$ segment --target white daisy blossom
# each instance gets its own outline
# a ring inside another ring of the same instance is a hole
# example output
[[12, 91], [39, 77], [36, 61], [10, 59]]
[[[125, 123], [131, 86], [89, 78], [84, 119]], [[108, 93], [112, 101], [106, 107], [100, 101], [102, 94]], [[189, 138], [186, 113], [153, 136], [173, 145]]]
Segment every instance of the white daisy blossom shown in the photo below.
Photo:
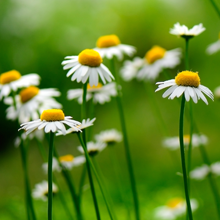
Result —
[[[36, 184], [34, 190], [33, 188], [32, 194], [33, 198], [38, 199], [40, 199], [44, 201], [47, 201], [48, 197], [47, 198], [48, 192], [48, 182], [45, 180], [40, 183]], [[52, 190], [53, 194], [57, 193], [58, 191], [58, 186], [57, 188], [56, 184], [52, 183]]]
[[[94, 86], [87, 89], [86, 99], [87, 101], [93, 98], [93, 102], [95, 103], [104, 104], [105, 102], [109, 102], [111, 100], [111, 96], [113, 96], [113, 97], [117, 95], [116, 84], [112, 82], [113, 83], [109, 83], [103, 86], [99, 83], [98, 83], [97, 87], [93, 88]], [[77, 99], [80, 105], [82, 103], [83, 91], [83, 89], [69, 89], [67, 93], [67, 97], [69, 100], [73, 99]]]
[[188, 28], [188, 27], [184, 25], [179, 25], [181, 24], [178, 23], [174, 24], [174, 28], [170, 29], [170, 34], [171, 34], [184, 37], [184, 36], [188, 37], [192, 36], [190, 37], [196, 36], [203, 32], [206, 29], [202, 26], [204, 25], [201, 23], [197, 25], [193, 26], [193, 28], [189, 29]]
[[219, 176], [220, 174], [220, 162], [214, 162], [216, 163], [212, 163], [210, 167], [211, 171], [214, 175]]
[[65, 124], [69, 126], [75, 130], [76, 131], [80, 131], [80, 130], [77, 126], [81, 124], [80, 122], [70, 119], [73, 117], [69, 116], [64, 116], [62, 110], [58, 109], [51, 109], [47, 110], [44, 110], [42, 114], [41, 115], [41, 119], [36, 120], [28, 122], [21, 124], [21, 128], [19, 130], [24, 129], [27, 135], [37, 129], [39, 130], [44, 129], [45, 132], [47, 133], [52, 132], [54, 133], [58, 131], [59, 130], [64, 134], [66, 134], [66, 129], [64, 125]]
[[210, 170], [209, 166], [205, 164], [201, 166], [196, 168], [191, 171], [190, 172], [190, 178], [193, 179], [198, 180], [202, 180], [209, 174]]
[[125, 81], [129, 81], [133, 79], [134, 78], [136, 78], [137, 74], [137, 73], [139, 70], [145, 63], [144, 59], [137, 57], [135, 57], [132, 61], [128, 60], [125, 61], [123, 65], [123, 66], [120, 71], [121, 75], [121, 76]]
[[[54, 108], [58, 109], [62, 108], [62, 105], [56, 101], [53, 97], [57, 97], [60, 96], [60, 92], [55, 89], [52, 88], [48, 89], [39, 89], [36, 87], [30, 86], [29, 88], [23, 89], [20, 94], [15, 96], [16, 108], [13, 105], [13, 99], [12, 97], [8, 97], [4, 99], [4, 103], [11, 106], [6, 109], [6, 115], [7, 119], [11, 120], [15, 120], [18, 119], [19, 123], [24, 123], [30, 121], [30, 119], [35, 120], [39, 118], [39, 112], [40, 114], [46, 109], [50, 109]], [[24, 96], [28, 94], [29, 95], [31, 91], [36, 90], [37, 90], [37, 93], [33, 95], [33, 97], [28, 97], [28, 98], [29, 99], [22, 102]], [[23, 90], [24, 93], [22, 93]]]
[[[179, 198], [175, 198], [171, 200], [166, 204], [167, 205], [161, 206], [155, 209], [155, 215], [156, 219], [161, 220], [174, 220], [183, 215], [186, 213], [186, 203], [183, 199]], [[194, 211], [198, 208], [198, 204], [197, 200], [193, 199], [190, 200], [191, 206], [192, 211]]]
[[10, 93], [12, 91], [16, 91], [20, 88], [25, 87], [27, 87], [31, 85], [38, 85], [40, 80], [40, 76], [37, 74], [29, 74], [21, 76], [19, 72], [15, 70], [11, 70], [13, 71], [9, 71], [0, 75], [0, 99], [1, 101], [3, 97], [7, 97]]
[[[93, 156], [105, 149], [107, 145], [106, 143], [97, 142], [97, 143], [92, 142], [88, 142], [87, 145], [87, 150], [89, 155], [92, 156]], [[82, 146], [78, 146], [77, 149], [82, 153], [84, 153], [84, 150]]]
[[95, 135], [95, 138], [97, 142], [102, 142], [108, 144], [110, 144], [120, 142], [122, 141], [122, 134], [115, 129], [109, 129], [111, 130], [106, 130], [99, 133], [101, 134]]
[[193, 101], [195, 103], [197, 103], [199, 99], [202, 99], [208, 106], [208, 102], [204, 94], [205, 94], [214, 101], [214, 96], [210, 89], [200, 84], [200, 79], [197, 73], [196, 73], [189, 71], [183, 71], [178, 74], [175, 78], [175, 79], [168, 80], [164, 82], [157, 82], [158, 87], [155, 92], [156, 92], [165, 88], [170, 87], [162, 96], [164, 98], [168, 97], [168, 99], [173, 99], [176, 97], [178, 98], [184, 93], [186, 101], [189, 101], [191, 97]]
[[220, 39], [215, 42], [211, 44], [207, 47], [206, 52], [207, 54], [211, 55], [219, 51], [220, 49]]
[[[52, 171], [62, 172], [61, 171], [62, 169], [61, 168], [59, 164], [59, 163], [55, 157], [53, 157], [52, 164]], [[42, 168], [46, 175], [48, 172], [48, 162], [42, 164]]]
[[[75, 128], [70, 128], [66, 130], [66, 134], [75, 133], [73, 132], [78, 132], [88, 127], [93, 126], [93, 122], [97, 119], [95, 118], [94, 117], [91, 121], [88, 117], [88, 119], [83, 119], [81, 124], [76, 127], [80, 130], [76, 131], [78, 130], [75, 130]], [[62, 131], [58, 131], [56, 134], [56, 136], [63, 135]]]
[[[178, 48], [175, 49], [167, 51], [164, 51], [164, 53], [162, 57], [158, 57], [156, 60], [151, 63], [144, 58], [145, 62], [142, 68], [141, 67], [137, 74], [137, 78], [141, 80], [147, 80], [154, 81], [158, 76], [161, 71], [166, 68], [173, 68], [177, 66], [180, 62], [181, 54], [181, 50]], [[156, 54], [152, 55], [155, 56], [155, 55]], [[152, 50], [154, 49], [153, 47]]]
[[[177, 136], [175, 137], [169, 137], [164, 139], [162, 143], [162, 145], [166, 148], [171, 149], [169, 150], [174, 150], [179, 149], [180, 145], [179, 141], [179, 137]], [[193, 148], [198, 146], [207, 144], [208, 140], [206, 136], [204, 135], [193, 134], [192, 137], [192, 144]], [[184, 145], [188, 145], [190, 141], [190, 136], [188, 135], [184, 135], [183, 140], [184, 138]]]
[[102, 58], [107, 57], [105, 58], [112, 59], [114, 55], [115, 56], [119, 59], [117, 60], [122, 60], [123, 58], [123, 54], [125, 54], [129, 56], [132, 56], [136, 51], [135, 47], [129, 45], [121, 44], [119, 38], [115, 35], [104, 35], [106, 36], [101, 36], [97, 41], [97, 47], [93, 49], [96, 50], [100, 54]]
[[85, 84], [89, 78], [89, 83], [92, 87], [93, 85], [97, 86], [99, 81], [99, 77], [100, 77], [103, 83], [106, 84], [106, 80], [110, 83], [114, 77], [109, 70], [103, 63], [102, 65], [102, 59], [98, 52], [94, 50], [90, 49], [87, 49], [83, 51], [77, 56], [68, 56], [64, 58], [69, 60], [62, 61], [62, 65], [64, 65], [63, 69], [66, 70], [66, 69], [70, 69], [67, 74], [66, 76], [68, 77], [72, 75], [71, 79], [72, 81], [77, 80], [77, 82], [81, 82]]

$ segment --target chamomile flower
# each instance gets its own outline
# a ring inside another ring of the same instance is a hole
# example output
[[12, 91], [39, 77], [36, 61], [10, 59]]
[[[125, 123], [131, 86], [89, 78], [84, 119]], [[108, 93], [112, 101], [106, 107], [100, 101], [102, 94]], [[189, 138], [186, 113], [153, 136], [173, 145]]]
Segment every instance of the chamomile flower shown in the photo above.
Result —
[[[38, 199], [40, 199], [44, 201], [47, 201], [48, 197], [48, 182], [45, 180], [40, 183], [36, 184], [34, 190], [33, 188], [32, 194], [33, 198]], [[53, 182], [52, 186], [52, 190], [54, 196], [58, 191], [58, 187]]]
[[168, 99], [173, 99], [176, 97], [178, 98], [184, 93], [186, 101], [189, 101], [191, 97], [193, 101], [195, 103], [197, 103], [200, 98], [208, 105], [207, 98], [203, 95], [205, 94], [214, 101], [214, 96], [212, 92], [206, 87], [200, 84], [200, 78], [197, 72], [187, 71], [181, 71], [175, 78], [175, 79], [168, 80], [164, 82], [159, 82], [155, 84], [159, 85], [157, 89], [156, 88], [156, 92], [165, 88], [170, 87], [163, 95], [162, 97], [164, 98], [168, 97]]
[[95, 138], [97, 142], [102, 142], [107, 144], [110, 145], [117, 143], [122, 141], [122, 134], [118, 131], [115, 129], [109, 129], [111, 130], [106, 130], [99, 133], [101, 134], [95, 135]]
[[[98, 154], [100, 152], [106, 148], [107, 144], [105, 143], [98, 142], [96, 143], [92, 142], [88, 142], [87, 145], [87, 149], [88, 153], [90, 156], [94, 156]], [[82, 153], [84, 153], [83, 147], [81, 146], [77, 147], [77, 149]]]
[[106, 58], [111, 59], [115, 56], [119, 59], [117, 60], [122, 60], [123, 58], [123, 54], [125, 54], [129, 56], [132, 56], [136, 51], [135, 47], [129, 45], [121, 44], [120, 40], [119, 40], [118, 36], [114, 35], [106, 35], [99, 37], [96, 43], [96, 48], [93, 49], [97, 51], [98, 51], [103, 59], [105, 56]]
[[132, 61], [128, 60], [125, 61], [123, 65], [123, 66], [120, 71], [121, 75], [121, 76], [125, 81], [129, 81], [135, 78], [136, 78], [137, 74], [141, 67], [145, 64], [145, 60], [141, 58], [137, 57], [135, 57]]
[[191, 179], [199, 180], [203, 180], [210, 172], [210, 169], [208, 165], [204, 164], [202, 166], [198, 167], [197, 167], [191, 171], [190, 170], [190, 174], [189, 174]]
[[[90, 84], [87, 84], [87, 90], [86, 99], [87, 101], [91, 99], [93, 99], [93, 101], [96, 105], [96, 103], [103, 104], [106, 102], [108, 102], [112, 99], [110, 98], [113, 97], [117, 95], [117, 92], [115, 83], [111, 82], [113, 83], [111, 83], [104, 85], [103, 85], [100, 83], [99, 82], [97, 86], [92, 86], [91, 88]], [[82, 103], [83, 89], [69, 89], [67, 93], [67, 98], [70, 100], [75, 99], [79, 100], [78, 101], [80, 105]]]
[[184, 38], [191, 38], [198, 35], [202, 33], [205, 29], [203, 26], [203, 24], [201, 23], [198, 25], [193, 26], [193, 28], [189, 29], [188, 28], [188, 27], [184, 25], [179, 25], [181, 24], [178, 23], [174, 24], [174, 28], [170, 29], [170, 34], [171, 34], [183, 37]]
[[[86, 119], [83, 119], [81, 124], [76, 127], [80, 130], [75, 130], [75, 128], [70, 128], [66, 130], [66, 134], [74, 133], [77, 132], [81, 131], [86, 128], [92, 126], [93, 126], [93, 122], [97, 119], [95, 118], [94, 117], [91, 121], [88, 117], [88, 119], [84, 120]], [[62, 131], [58, 131], [56, 134], [56, 136], [63, 135]]]
[[6, 109], [6, 115], [7, 119], [13, 120], [18, 119], [19, 123], [24, 123], [30, 121], [31, 119], [34, 120], [39, 118], [39, 112], [40, 114], [46, 109], [50, 109], [54, 108], [59, 109], [57, 108], [62, 108], [62, 105], [56, 101], [53, 97], [57, 97], [60, 96], [60, 92], [55, 89], [52, 88], [48, 89], [40, 89], [34, 86], [30, 86], [20, 91], [22, 92], [18, 93], [20, 94], [15, 96], [15, 100], [16, 108], [13, 104], [13, 99], [12, 97], [8, 97], [4, 99], [4, 103], [11, 106]]
[[220, 35], [219, 33], [219, 37], [217, 41], [211, 44], [207, 47], [206, 52], [207, 54], [211, 55], [219, 51], [220, 49]]
[[76, 130], [74, 131], [80, 131], [80, 129], [76, 126], [80, 125], [80, 122], [70, 119], [73, 117], [69, 116], [65, 116], [62, 110], [58, 109], [49, 109], [43, 111], [40, 117], [40, 119], [33, 121], [28, 122], [21, 124], [21, 128], [19, 130], [24, 129], [27, 135], [37, 129], [39, 130], [44, 129], [45, 132], [47, 133], [52, 132], [54, 133], [58, 131], [59, 130], [64, 134], [66, 134], [66, 129], [64, 125], [65, 124], [74, 129]]
[[72, 75], [71, 79], [72, 81], [77, 80], [77, 82], [82, 82], [84, 85], [87, 81], [89, 77], [89, 83], [92, 87], [93, 85], [97, 86], [99, 81], [99, 76], [104, 84], [106, 84], [106, 79], [109, 83], [110, 82], [115, 78], [113, 76], [107, 67], [103, 64], [101, 63], [103, 62], [102, 58], [98, 52], [92, 49], [85, 49], [77, 56], [68, 56], [64, 58], [68, 60], [62, 61], [62, 65], [64, 65], [63, 69], [66, 70], [66, 69], [70, 69], [67, 74], [66, 76], [68, 77]]
[[219, 176], [220, 174], [220, 162], [218, 161], [219, 162], [212, 163], [210, 167], [211, 169], [211, 171], [214, 175]]
[[[184, 199], [180, 198], [174, 198], [170, 200], [166, 203], [166, 205], [158, 207], [155, 211], [155, 215], [156, 219], [162, 220], [174, 220], [183, 215], [186, 213], [186, 203]], [[198, 208], [198, 204], [197, 200], [193, 199], [190, 200], [192, 211], [194, 211]]]
[[153, 46], [146, 54], [144, 58], [143, 57], [144, 63], [143, 67], [141, 67], [137, 74], [137, 78], [141, 80], [147, 80], [154, 81], [158, 76], [161, 71], [166, 68], [173, 68], [177, 66], [180, 62], [181, 52], [182, 51], [178, 48], [171, 50], [168, 51], [163, 48], [159, 46]]
[[12, 70], [1, 74], [0, 77], [0, 99], [1, 101], [3, 97], [7, 97], [11, 92], [12, 91], [16, 91], [20, 88], [25, 87], [27, 87], [31, 85], [38, 85], [40, 80], [40, 76], [36, 74], [30, 74], [24, 75], [22, 76], [19, 72], [15, 70]]
[[[164, 147], [169, 149], [170, 150], [174, 150], [179, 149], [180, 145], [179, 140], [179, 136], [177, 136], [173, 137], [165, 138], [162, 143]], [[201, 144], [203, 145], [207, 144], [208, 140], [206, 136], [204, 135], [193, 134], [192, 137], [192, 145], [193, 147], [197, 147], [201, 145]], [[187, 146], [189, 145], [190, 141], [190, 135], [184, 135], [183, 139], [184, 141], [184, 145]]]

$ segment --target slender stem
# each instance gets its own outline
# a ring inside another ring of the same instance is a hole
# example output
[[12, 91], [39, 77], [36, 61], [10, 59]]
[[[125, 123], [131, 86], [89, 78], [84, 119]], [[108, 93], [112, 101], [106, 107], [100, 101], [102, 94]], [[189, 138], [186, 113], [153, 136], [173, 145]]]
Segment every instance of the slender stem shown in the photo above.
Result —
[[79, 190], [78, 197], [79, 203], [81, 203], [81, 199], [82, 195], [83, 187], [85, 181], [86, 173], [86, 163], [85, 165], [84, 163], [82, 172], [79, 185]]
[[48, 160], [48, 220], [52, 220], [52, 207], [53, 191], [52, 189], [53, 181], [52, 164], [53, 160], [54, 146], [53, 147], [54, 143], [54, 134], [51, 130], [50, 135], [49, 149]]
[[117, 75], [115, 71], [114, 61], [115, 60], [111, 59], [111, 68], [112, 72], [115, 77], [117, 92], [118, 94], [116, 98], [118, 108], [120, 119], [123, 134], [124, 146], [126, 159], [128, 168], [131, 186], [132, 190], [133, 198], [135, 213], [136, 220], [138, 220], [140, 219], [139, 206], [138, 197], [136, 188], [136, 184], [134, 174], [132, 163], [128, 140], [126, 128], [124, 114], [121, 98], [121, 92], [119, 88], [119, 80]]
[[[86, 159], [87, 162], [89, 167], [91, 167], [96, 178], [104, 200], [106, 204], [107, 209], [109, 213], [110, 218], [113, 220], [115, 218], [113, 218], [111, 209], [106, 199], [106, 198], [102, 185], [97, 172], [93, 164], [90, 159], [85, 143], [84, 143], [82, 138], [81, 137], [79, 133], [77, 133], [79, 140], [84, 150]], [[89, 174], [89, 169], [88, 172]]]
[[210, 1], [213, 6], [219, 17], [220, 19], [220, 11], [217, 5], [214, 1], [215, 0], [210, 0]]
[[191, 38], [185, 38], [185, 70], [189, 70], [189, 61], [188, 54], [189, 40]]
[[192, 212], [191, 207], [189, 195], [188, 186], [187, 174], [186, 170], [185, 159], [184, 144], [183, 135], [184, 115], [185, 101], [185, 97], [183, 94], [182, 99], [180, 112], [179, 127], [179, 137], [180, 145], [181, 159], [183, 175], [184, 187], [186, 200], [187, 206], [187, 211], [188, 209], [187, 215], [188, 213], [189, 220], [193, 220]]
[[86, 119], [86, 102], [87, 88], [87, 83], [86, 83], [84, 84], [83, 85], [83, 96], [82, 111], [82, 119]]

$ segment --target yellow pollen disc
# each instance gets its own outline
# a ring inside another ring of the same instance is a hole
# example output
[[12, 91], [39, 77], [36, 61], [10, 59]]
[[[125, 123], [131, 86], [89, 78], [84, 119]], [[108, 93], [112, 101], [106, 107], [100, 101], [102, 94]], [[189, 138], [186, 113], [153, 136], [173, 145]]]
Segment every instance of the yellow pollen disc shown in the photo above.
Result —
[[31, 87], [26, 88], [22, 90], [21, 90], [20, 94], [20, 98], [22, 103], [25, 103], [30, 100], [39, 93], [39, 88], [38, 88], [34, 86], [29, 86]]
[[175, 77], [175, 81], [178, 86], [183, 86], [198, 87], [200, 84], [200, 77], [199, 77], [197, 72], [187, 71], [183, 71], [181, 72]]
[[59, 121], [64, 120], [65, 116], [62, 110], [58, 109], [51, 109], [47, 110], [44, 110], [41, 115], [40, 118], [43, 122], [43, 120], [48, 121]]
[[145, 58], [148, 62], [150, 64], [154, 63], [155, 61], [160, 59], [163, 58], [166, 52], [167, 51], [163, 48], [159, 46], [153, 46], [155, 47], [151, 47], [153, 48], [151, 49], [146, 53]]
[[99, 38], [98, 39], [96, 44], [98, 48], [105, 48], [119, 45], [120, 43], [120, 42], [119, 38], [115, 35], [104, 35], [106, 36], [102, 36]]
[[189, 144], [190, 140], [190, 135], [184, 135], [183, 140], [184, 140], [184, 144]]
[[181, 198], [174, 198], [170, 200], [169, 200], [166, 205], [170, 208], [173, 209], [177, 208], [178, 206], [183, 205], [181, 204], [185, 201]]
[[97, 86], [94, 86], [96, 85], [90, 86], [89, 82], [87, 85], [87, 90], [93, 90], [100, 89], [102, 86], [101, 82], [100, 84], [99, 82]]
[[74, 160], [74, 157], [71, 155], [70, 154], [63, 156], [59, 157], [59, 161], [62, 162], [70, 162]]
[[13, 70], [6, 72], [0, 75], [0, 84], [7, 84], [13, 81], [14, 81], [18, 80], [21, 76], [21, 75], [18, 71], [14, 70]]
[[92, 67], [96, 67], [100, 66], [101, 62], [102, 64], [102, 59], [99, 53], [96, 51], [92, 49], [87, 49], [83, 50], [80, 54], [79, 53], [78, 60], [80, 64]]

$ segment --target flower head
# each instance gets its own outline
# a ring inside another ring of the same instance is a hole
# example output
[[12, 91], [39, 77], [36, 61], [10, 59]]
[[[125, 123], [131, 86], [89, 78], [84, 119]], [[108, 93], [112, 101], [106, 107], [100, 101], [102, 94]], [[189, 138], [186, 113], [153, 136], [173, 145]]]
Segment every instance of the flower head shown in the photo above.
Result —
[[[33, 198], [38, 199], [40, 199], [44, 201], [47, 201], [48, 195], [48, 182], [44, 180], [40, 183], [36, 184], [34, 190], [33, 188], [32, 194]], [[52, 186], [52, 190], [54, 196], [58, 191], [58, 187], [53, 182]]]
[[62, 110], [58, 109], [49, 109], [43, 111], [40, 117], [40, 119], [33, 121], [28, 122], [21, 124], [21, 128], [18, 130], [24, 129], [26, 133], [26, 134], [30, 134], [32, 132], [37, 129], [39, 130], [44, 129], [44, 130], [47, 134], [49, 132], [53, 132], [53, 133], [59, 130], [64, 134], [66, 134], [66, 129], [64, 125], [65, 124], [76, 130], [76, 131], [80, 131], [80, 129], [76, 126], [80, 125], [80, 122], [70, 119], [73, 117], [69, 116], [65, 116]]
[[46, 109], [57, 108], [61, 108], [62, 106], [61, 104], [56, 101], [53, 97], [55, 97], [60, 96], [60, 92], [55, 89], [52, 88], [48, 89], [40, 89], [34, 86], [30, 86], [20, 91], [19, 95], [15, 95], [16, 109], [13, 103], [13, 99], [12, 97], [8, 97], [4, 99], [4, 103], [9, 105], [11, 106], [6, 109], [7, 115], [6, 114], [7, 119], [9, 119], [13, 120], [18, 119], [19, 123], [23, 123], [27, 122], [31, 119], [35, 120], [39, 118], [39, 112], [40, 114]]
[[3, 97], [7, 97], [10, 93], [12, 91], [16, 91], [20, 88], [25, 87], [27, 87], [31, 85], [38, 85], [40, 80], [40, 76], [36, 74], [30, 74], [22, 76], [21, 75], [18, 71], [14, 70], [12, 70], [1, 74], [0, 77], [0, 101]]
[[[90, 84], [87, 84], [87, 90], [86, 99], [87, 101], [91, 99], [93, 99], [93, 101], [96, 105], [96, 103], [103, 104], [106, 102], [108, 102], [111, 100], [111, 96], [113, 96], [113, 97], [117, 95], [116, 84], [112, 82], [113, 83], [111, 83], [104, 85], [103, 85], [100, 83], [99, 82], [97, 86], [90, 86]], [[67, 93], [67, 97], [69, 100], [74, 99], [78, 99], [78, 101], [80, 104], [82, 103], [83, 89], [69, 89]]]
[[[94, 156], [96, 155], [104, 149], [107, 145], [107, 144], [99, 142], [96, 143], [92, 142], [88, 142], [87, 145], [87, 149], [88, 153], [90, 156]], [[84, 153], [83, 147], [81, 146], [77, 147], [77, 149], [82, 153]]]
[[77, 56], [70, 56], [64, 57], [69, 60], [62, 61], [62, 65], [64, 65], [63, 69], [66, 70], [66, 69], [70, 69], [67, 74], [67, 78], [68, 77], [72, 75], [71, 79], [72, 81], [77, 80], [77, 82], [82, 82], [84, 85], [87, 81], [89, 77], [89, 83], [92, 87], [93, 85], [97, 86], [99, 81], [99, 76], [104, 84], [106, 83], [106, 79], [110, 83], [114, 77], [106, 66], [102, 64], [102, 59], [99, 53], [96, 51], [92, 49], [85, 49]]
[[101, 134], [95, 135], [95, 138], [97, 142], [101, 142], [111, 145], [122, 141], [122, 134], [115, 129], [109, 129], [111, 130], [106, 130], [99, 133]]
[[198, 180], [202, 180], [210, 173], [210, 169], [208, 165], [205, 164], [201, 166], [196, 168], [191, 171], [190, 172], [190, 178], [193, 179]]
[[183, 37], [184, 38], [191, 38], [198, 35], [204, 31], [206, 29], [202, 26], [204, 25], [201, 23], [198, 25], [193, 26], [193, 28], [189, 29], [188, 28], [188, 27], [184, 25], [179, 25], [181, 24], [178, 23], [174, 24], [174, 28], [170, 29], [170, 34], [171, 34]]
[[206, 87], [200, 84], [200, 78], [197, 72], [187, 71], [181, 71], [175, 78], [175, 79], [168, 80], [164, 82], [159, 82], [155, 84], [159, 85], [157, 89], [156, 88], [156, 92], [160, 90], [165, 88], [170, 87], [163, 95], [163, 98], [165, 98], [169, 95], [169, 99], [173, 99], [176, 97], [178, 98], [184, 93], [186, 101], [190, 100], [191, 97], [195, 104], [196, 103], [197, 103], [200, 98], [208, 105], [208, 103], [206, 97], [202, 94], [204, 93], [210, 98], [214, 101], [214, 97], [212, 92]]
[[106, 57], [109, 59], [112, 59], [114, 55], [115, 56], [120, 60], [124, 59], [123, 58], [123, 54], [125, 54], [129, 56], [132, 56], [135, 52], [136, 51], [134, 47], [129, 45], [121, 44], [120, 40], [119, 40], [118, 36], [114, 35], [104, 35], [106, 36], [102, 36], [97, 40], [96, 47], [94, 50], [98, 51], [103, 58]]

